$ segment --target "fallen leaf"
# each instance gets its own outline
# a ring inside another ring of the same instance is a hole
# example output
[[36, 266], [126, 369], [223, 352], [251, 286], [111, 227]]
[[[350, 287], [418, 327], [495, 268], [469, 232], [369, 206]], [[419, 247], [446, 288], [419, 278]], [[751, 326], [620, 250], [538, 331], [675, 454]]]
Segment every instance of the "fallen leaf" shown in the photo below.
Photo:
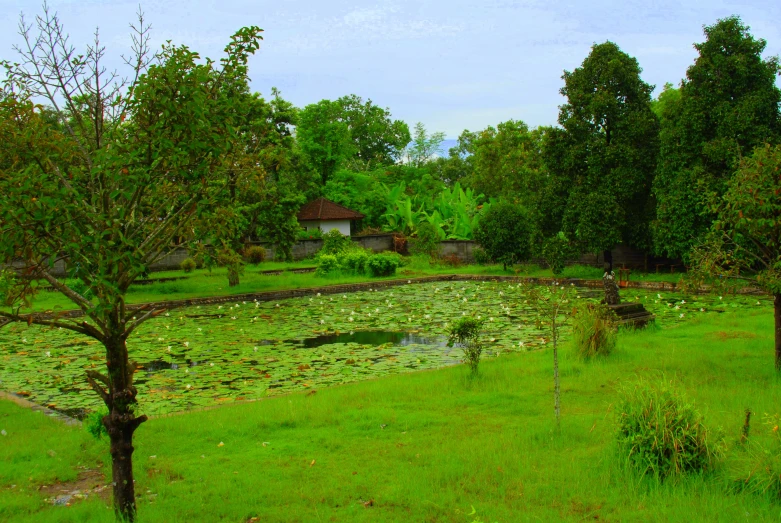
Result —
[[314, 459], [313, 459], [310, 464], [309, 466], [311, 467], [315, 464], [316, 460]]

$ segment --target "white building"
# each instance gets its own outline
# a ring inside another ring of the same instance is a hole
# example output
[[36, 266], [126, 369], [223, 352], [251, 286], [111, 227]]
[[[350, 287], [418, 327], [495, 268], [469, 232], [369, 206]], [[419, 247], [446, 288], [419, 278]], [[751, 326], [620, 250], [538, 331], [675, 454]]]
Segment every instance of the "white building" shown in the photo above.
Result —
[[319, 229], [324, 233], [327, 233], [334, 229], [339, 231], [342, 235], [350, 236], [351, 230], [351, 221], [363, 219], [364, 215], [321, 197], [303, 206], [300, 210], [297, 217], [299, 223], [308, 230]]

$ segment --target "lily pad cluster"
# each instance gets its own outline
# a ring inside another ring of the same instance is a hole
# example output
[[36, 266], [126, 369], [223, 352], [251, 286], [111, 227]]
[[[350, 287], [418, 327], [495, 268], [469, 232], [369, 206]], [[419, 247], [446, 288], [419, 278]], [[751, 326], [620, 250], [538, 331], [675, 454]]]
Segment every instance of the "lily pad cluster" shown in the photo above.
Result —
[[[460, 316], [473, 315], [484, 320], [484, 357], [494, 357], [504, 352], [531, 350], [546, 346], [545, 331], [537, 330], [534, 313], [524, 298], [522, 286], [506, 282], [438, 282], [335, 295], [319, 295], [273, 302], [241, 302], [177, 309], [144, 323], [128, 342], [131, 358], [140, 364], [135, 377], [142, 412], [155, 415], [343, 383], [391, 374], [456, 364], [463, 359], [462, 349], [446, 347], [447, 326]], [[84, 381], [85, 369], [104, 369], [103, 348], [98, 342], [66, 330], [14, 324], [0, 330], [0, 389], [25, 396], [39, 404], [80, 417], [100, 407], [99, 399]], [[728, 311], [737, 308], [768, 306], [770, 302], [764, 298], [703, 296], [687, 299], [679, 295], [624, 291], [624, 301], [641, 301], [663, 325], [685, 322], [699, 314]], [[598, 291], [580, 288], [572, 306], [600, 300], [603, 295]]]

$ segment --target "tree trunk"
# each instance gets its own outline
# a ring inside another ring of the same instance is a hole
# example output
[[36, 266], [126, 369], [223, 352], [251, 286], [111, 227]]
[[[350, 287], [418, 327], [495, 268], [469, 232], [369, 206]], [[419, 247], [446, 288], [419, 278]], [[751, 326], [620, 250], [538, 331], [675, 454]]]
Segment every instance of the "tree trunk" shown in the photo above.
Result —
[[136, 417], [133, 411], [136, 404], [136, 390], [132, 383], [136, 365], [129, 362], [127, 348], [124, 337], [120, 335], [108, 338], [104, 342], [107, 354], [108, 378], [102, 377], [107, 380], [108, 391], [103, 397], [110, 413], [102, 419], [103, 423], [107, 430], [111, 445], [113, 498], [114, 509], [117, 519], [130, 522], [135, 521], [136, 510], [135, 493], [132, 466], [132, 454], [134, 450], [132, 443], [133, 435], [138, 426], [147, 420], [146, 416]]
[[781, 372], [781, 293], [774, 293], [774, 309], [775, 331], [775, 367], [777, 372]]

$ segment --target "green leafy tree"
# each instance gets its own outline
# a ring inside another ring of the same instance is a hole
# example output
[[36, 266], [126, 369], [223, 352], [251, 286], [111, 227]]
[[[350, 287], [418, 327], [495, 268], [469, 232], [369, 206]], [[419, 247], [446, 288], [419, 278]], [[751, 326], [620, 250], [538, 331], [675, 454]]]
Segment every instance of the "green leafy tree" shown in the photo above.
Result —
[[391, 114], [388, 108], [384, 109], [373, 104], [371, 100], [364, 101], [355, 94], [337, 99], [341, 109], [340, 119], [347, 124], [355, 152], [351, 162], [354, 166], [361, 166], [363, 170], [370, 170], [379, 166], [392, 164], [399, 160], [405, 148], [411, 139], [408, 125], [404, 121], [391, 119]]
[[775, 365], [777, 372], [781, 371], [781, 145], [771, 146], [767, 145], [756, 149], [753, 155], [742, 160], [735, 175], [729, 179], [723, 196], [711, 195], [711, 210], [716, 217], [704, 242], [693, 249], [691, 255], [693, 276], [718, 286], [730, 284], [737, 278], [765, 290], [774, 296], [775, 351]]
[[738, 17], [729, 17], [704, 28], [706, 41], [695, 45], [699, 55], [680, 86], [678, 100], [670, 92], [662, 111], [661, 159], [653, 190], [657, 200], [657, 218], [654, 229], [654, 238], [657, 251], [672, 256], [684, 256], [709, 228], [714, 218], [703, 195], [712, 193], [723, 194], [740, 158], [751, 153], [753, 148], [767, 142], [774, 143], [781, 135], [781, 118], [779, 114], [781, 92], [775, 84], [779, 68], [778, 57], [761, 58], [767, 42], [753, 37]]
[[448, 157], [438, 157], [434, 161], [429, 163], [428, 167], [434, 177], [441, 181], [447, 186], [452, 186], [456, 183], [465, 181], [474, 173], [474, 145], [477, 135], [465, 129], [458, 138], [456, 146], [449, 149]]
[[296, 138], [309, 166], [319, 173], [323, 187], [342, 164], [356, 153], [355, 147], [350, 134], [349, 126], [342, 118], [342, 107], [339, 102], [323, 100], [317, 103], [309, 105], [300, 111], [296, 133]]
[[419, 168], [433, 160], [434, 156], [439, 153], [441, 145], [445, 138], [445, 133], [441, 132], [435, 132], [429, 135], [422, 122], [418, 122], [415, 126], [412, 141], [407, 149], [407, 158], [408, 162], [411, 166]]
[[[231, 167], [226, 158], [240, 139], [236, 132], [246, 113], [245, 98], [233, 96], [247, 84], [247, 59], [258, 49], [261, 30], [255, 27], [241, 29], [233, 36], [221, 61], [202, 60], [196, 52], [167, 43], [156, 56], [150, 53], [148, 28], [141, 15], [132, 38], [131, 72], [126, 83], [104, 71], [104, 49], [98, 38], [82, 55], [73, 49], [56, 14], [45, 9], [32, 26], [22, 23], [21, 59], [16, 63], [5, 62], [6, 75], [0, 105], [0, 265], [14, 262], [22, 268], [3, 292], [11, 308], [0, 311], [3, 320], [67, 329], [99, 341], [105, 350], [106, 374], [90, 369], [85, 378], [109, 410], [102, 420], [109, 436], [112, 465], [113, 501], [118, 518], [135, 520], [136, 508], [132, 467], [133, 433], [147, 418], [136, 413], [137, 391], [132, 382], [136, 366], [129, 358], [127, 340], [142, 323], [164, 312], [159, 307], [127, 307], [125, 297], [130, 285], [183, 236], [187, 244], [198, 240], [187, 233], [195, 222], [225, 202]], [[33, 297], [40, 279], [69, 299], [82, 313], [81, 318], [23, 311], [23, 305]], [[59, 120], [56, 126], [33, 100], [46, 99]], [[66, 260], [69, 279], [56, 277], [52, 270], [55, 260]], [[88, 291], [80, 294], [72, 280]]]
[[532, 233], [531, 221], [528, 212], [522, 207], [506, 202], [499, 202], [491, 207], [481, 218], [473, 236], [492, 260], [503, 264], [505, 271], [508, 265], [526, 260], [531, 256], [531, 246], [530, 241]]
[[[649, 248], [651, 244], [649, 225], [653, 214], [653, 202], [649, 197], [657, 162], [659, 122], [651, 109], [651, 93], [654, 87], [642, 81], [637, 60], [623, 52], [612, 41], [595, 45], [580, 67], [563, 75], [565, 85], [560, 91], [568, 100], [560, 107], [559, 122], [564, 129], [548, 134], [545, 158], [554, 184], [565, 189], [567, 197], [556, 205], [555, 214], [563, 210], [561, 228], [575, 243], [581, 252], [594, 252], [611, 249], [618, 240], [639, 248]], [[617, 231], [613, 234], [603, 234], [612, 229]]]
[[530, 131], [526, 124], [518, 120], [510, 120], [499, 124], [496, 128], [490, 126], [477, 134], [470, 144], [473, 153], [470, 159], [473, 169], [470, 176], [465, 180], [465, 184], [490, 197], [513, 199], [530, 196], [543, 168], [541, 146], [541, 134]]
[[298, 234], [301, 228], [296, 216], [302, 205], [306, 203], [304, 195], [279, 182], [269, 184], [265, 189], [262, 200], [259, 202], [257, 222], [261, 235], [276, 245], [275, 257], [280, 260], [293, 262], [292, 249], [298, 238]]

